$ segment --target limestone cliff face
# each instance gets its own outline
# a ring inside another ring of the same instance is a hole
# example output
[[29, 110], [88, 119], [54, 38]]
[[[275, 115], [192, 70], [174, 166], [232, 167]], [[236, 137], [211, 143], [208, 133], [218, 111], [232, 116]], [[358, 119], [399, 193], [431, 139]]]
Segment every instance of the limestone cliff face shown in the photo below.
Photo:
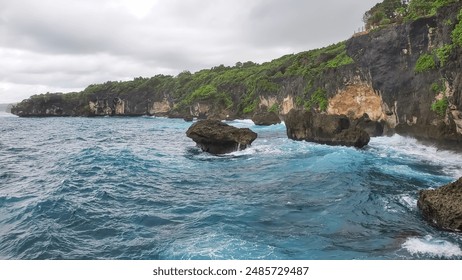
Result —
[[368, 114], [369, 118], [374, 121], [385, 120], [387, 119], [383, 101], [380, 95], [374, 91], [371, 85], [370, 85], [359, 82], [355, 84], [346, 86], [345, 88], [338, 91], [333, 97], [329, 99], [329, 105], [328, 103], [327, 113], [333, 115], [345, 115], [353, 119], [358, 119], [365, 114]]
[[171, 111], [172, 107], [170, 102], [169, 102], [167, 98], [165, 98], [161, 101], [153, 102], [153, 104], [151, 108], [149, 110], [149, 114], [152, 115], [168, 115], [169, 111]]
[[89, 101], [88, 104], [89, 110], [91, 115], [125, 115], [126, 101], [119, 98], [114, 98], [112, 104], [109, 103], [108, 100], [103, 100]]

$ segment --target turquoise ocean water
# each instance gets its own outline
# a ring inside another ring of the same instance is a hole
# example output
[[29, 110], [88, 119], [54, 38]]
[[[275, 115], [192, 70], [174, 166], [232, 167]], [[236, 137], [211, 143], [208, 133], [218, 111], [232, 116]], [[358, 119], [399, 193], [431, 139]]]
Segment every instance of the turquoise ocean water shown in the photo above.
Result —
[[437, 187], [462, 176], [462, 155], [420, 144], [415, 139], [398, 136], [373, 138], [366, 149], [327, 146], [287, 139], [284, 124], [260, 128], [247, 120], [229, 122], [237, 127], [249, 127], [260, 135], [250, 149], [218, 157], [201, 152], [184, 133], [191, 124], [182, 120], [148, 117], [124, 118], [19, 118], [4, 113], [0, 118], [0, 259], [294, 259], [462, 259], [462, 235], [437, 230], [423, 220], [416, 206], [419, 190]]

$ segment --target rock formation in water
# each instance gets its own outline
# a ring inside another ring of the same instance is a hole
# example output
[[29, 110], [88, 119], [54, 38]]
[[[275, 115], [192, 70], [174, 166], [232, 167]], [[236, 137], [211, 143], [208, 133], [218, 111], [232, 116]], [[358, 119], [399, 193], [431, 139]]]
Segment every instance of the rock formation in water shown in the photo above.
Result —
[[422, 190], [420, 193], [417, 205], [421, 211], [423, 216], [431, 223], [440, 228], [453, 231], [462, 231], [462, 177], [461, 179], [434, 190]]
[[334, 145], [355, 146], [353, 147], [361, 148], [368, 144], [370, 138], [368, 134], [362, 129], [351, 125], [348, 117], [344, 116], [321, 114], [315, 114], [305, 111], [292, 109], [286, 117], [285, 122], [287, 131], [287, 135], [290, 139], [297, 140], [304, 140], [323, 144]]
[[249, 129], [247, 128], [237, 128], [229, 125], [217, 120], [202, 120], [195, 123], [187, 130], [186, 135], [190, 138], [204, 151], [213, 154], [223, 154], [245, 149], [257, 138], [257, 134]]
[[368, 115], [365, 112], [362, 117], [354, 121], [352, 125], [360, 128], [367, 132], [370, 137], [382, 136], [385, 132], [385, 126], [383, 121], [374, 121], [370, 119]]
[[219, 66], [192, 73], [185, 71], [176, 76], [157, 75], [151, 78], [139, 78], [126, 82], [108, 82], [97, 85], [91, 85], [81, 92], [65, 94], [45, 94], [33, 96], [15, 106], [11, 112], [20, 116], [54, 116], [151, 115], [183, 118], [187, 116], [206, 119], [211, 116], [222, 119], [249, 118], [256, 112], [275, 108], [277, 114], [284, 118], [291, 109], [312, 111], [318, 114], [345, 115], [354, 123], [367, 114], [368, 118], [365, 129], [372, 135], [380, 135], [380, 131], [389, 134], [395, 132], [420, 138], [449, 142], [460, 146], [462, 142], [462, 25], [462, 1], [448, 1], [434, 9], [436, 13], [412, 17], [381, 26], [369, 25], [377, 28], [356, 34], [346, 41], [320, 49], [284, 56], [267, 63], [239, 62], [233, 67]]
[[258, 112], [253, 115], [252, 120], [253, 121], [255, 125], [266, 126], [282, 123], [279, 117], [276, 113], [272, 112]]

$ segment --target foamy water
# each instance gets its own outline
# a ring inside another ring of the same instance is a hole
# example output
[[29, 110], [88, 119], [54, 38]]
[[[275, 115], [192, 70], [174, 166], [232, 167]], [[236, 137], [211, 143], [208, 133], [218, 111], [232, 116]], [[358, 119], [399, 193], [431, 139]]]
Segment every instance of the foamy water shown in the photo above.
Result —
[[180, 120], [148, 117], [132, 118], [19, 118], [9, 116], [0, 119], [0, 258], [7, 259], [401, 259], [462, 259], [461, 251], [462, 241], [458, 235], [440, 231], [423, 220], [416, 205], [419, 190], [439, 187], [453, 180], [460, 174], [461, 158], [459, 154], [423, 145], [413, 139], [399, 136], [372, 138], [370, 145], [364, 149], [330, 146], [287, 139], [285, 124], [262, 127], [254, 126], [250, 120], [228, 122], [235, 126], [248, 127], [258, 133], [258, 137], [249, 149], [221, 156], [204, 153], [184, 134], [191, 124]]
[[427, 235], [427, 236], [419, 238], [410, 238], [402, 245], [408, 252], [417, 257], [430, 257], [443, 258], [448, 259], [462, 256], [462, 251], [459, 245]]
[[[452, 151], [439, 149], [435, 146], [420, 143], [418, 140], [410, 137], [405, 137], [395, 134], [394, 136], [388, 137], [372, 137], [369, 146], [382, 150], [382, 157], [393, 157], [414, 160], [418, 160], [424, 164], [427, 163], [439, 165], [443, 166], [445, 173], [450, 174], [455, 179], [462, 177], [462, 157], [460, 153]], [[407, 165], [397, 167], [398, 169], [407, 168]]]

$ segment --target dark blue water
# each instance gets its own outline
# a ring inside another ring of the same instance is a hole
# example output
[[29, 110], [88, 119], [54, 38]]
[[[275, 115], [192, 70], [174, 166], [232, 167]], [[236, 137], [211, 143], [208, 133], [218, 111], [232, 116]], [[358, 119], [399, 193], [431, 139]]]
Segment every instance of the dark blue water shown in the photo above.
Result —
[[437, 187], [461, 176], [462, 156], [458, 154], [422, 145], [412, 139], [398, 136], [374, 138], [367, 149], [332, 147], [287, 139], [284, 125], [257, 127], [247, 120], [230, 123], [240, 127], [249, 127], [260, 135], [250, 149], [219, 157], [202, 153], [184, 133], [191, 124], [180, 120], [146, 117], [132, 118], [19, 118], [3, 115], [0, 119], [0, 259], [441, 259], [462, 259], [462, 236], [436, 230], [423, 221], [416, 206], [418, 190]]

